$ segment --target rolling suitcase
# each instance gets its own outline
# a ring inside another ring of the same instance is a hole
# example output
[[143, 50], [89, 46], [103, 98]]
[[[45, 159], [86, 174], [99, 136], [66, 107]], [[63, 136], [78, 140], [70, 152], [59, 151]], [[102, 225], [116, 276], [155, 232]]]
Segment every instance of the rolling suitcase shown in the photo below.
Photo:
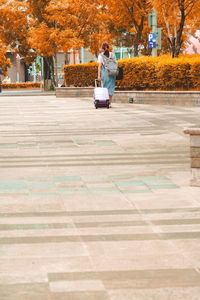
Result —
[[97, 85], [97, 81], [99, 80], [95, 79], [95, 83], [94, 96], [94, 104], [96, 109], [100, 107], [105, 107], [109, 108], [110, 103], [109, 99], [109, 95], [108, 90], [107, 88], [99, 87]]

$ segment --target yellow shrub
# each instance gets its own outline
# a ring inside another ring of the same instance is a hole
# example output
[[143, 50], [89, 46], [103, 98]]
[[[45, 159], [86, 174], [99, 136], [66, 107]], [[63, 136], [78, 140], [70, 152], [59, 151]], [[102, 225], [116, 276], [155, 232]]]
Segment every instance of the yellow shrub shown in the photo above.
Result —
[[69, 65], [68, 65], [64, 67], [65, 81], [65, 85], [68, 86], [82, 87], [93, 86], [94, 84], [94, 80], [97, 78], [98, 74], [98, 64], [96, 63], [89, 63], [85, 64]]
[[[119, 81], [116, 81], [116, 88], [120, 89], [143, 90], [200, 90], [200, 55], [187, 55], [172, 59], [170, 56], [165, 55], [160, 57], [147, 57], [124, 59], [118, 61], [119, 66], [123, 68], [123, 79]], [[65, 82], [66, 86], [74, 86], [81, 87], [94, 86], [94, 81], [97, 77], [98, 69], [98, 63], [87, 63], [89, 64], [70, 65], [64, 66]]]
[[145, 57], [141, 58], [138, 58], [124, 59], [118, 62], [119, 66], [123, 68], [123, 79], [119, 81], [117, 81], [116, 86], [120, 88], [121, 89], [131, 89], [140, 90], [151, 89], [155, 89], [156, 75], [155, 64], [149, 58]]
[[156, 68], [157, 66], [157, 71], [158, 85], [160, 89], [167, 90], [189, 90], [193, 88], [193, 85], [191, 79], [191, 75], [190, 71], [191, 67], [191, 63], [190, 58], [184, 57], [176, 58], [172, 59], [171, 57], [165, 56], [159, 59]]
[[192, 84], [193, 82], [193, 87], [196, 89], [200, 90], [200, 60], [198, 56], [194, 56], [194, 58], [192, 60], [190, 73]]
[[31, 82], [25, 82], [23, 83], [2, 83], [2, 88], [5, 89], [18, 89], [39, 88], [41, 84], [42, 83], [36, 82], [37, 83]]

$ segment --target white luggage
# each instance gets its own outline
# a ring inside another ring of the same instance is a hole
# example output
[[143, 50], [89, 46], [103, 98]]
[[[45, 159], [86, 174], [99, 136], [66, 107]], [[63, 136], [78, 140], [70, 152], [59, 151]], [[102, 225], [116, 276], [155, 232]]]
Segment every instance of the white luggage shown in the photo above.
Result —
[[99, 107], [105, 107], [109, 108], [110, 103], [109, 102], [109, 96], [108, 89], [106, 88], [101, 87], [97, 87], [97, 80], [98, 82], [97, 78], [95, 81], [94, 98], [94, 103], [96, 110]]

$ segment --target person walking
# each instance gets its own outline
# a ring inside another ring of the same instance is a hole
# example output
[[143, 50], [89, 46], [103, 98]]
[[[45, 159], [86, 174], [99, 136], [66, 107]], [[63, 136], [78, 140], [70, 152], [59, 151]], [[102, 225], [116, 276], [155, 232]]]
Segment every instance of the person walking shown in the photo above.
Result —
[[104, 42], [101, 47], [102, 49], [102, 53], [99, 54], [97, 62], [98, 62], [98, 80], [103, 82], [103, 87], [108, 89], [109, 95], [110, 104], [111, 106], [112, 98], [114, 93], [115, 87], [116, 76], [108, 76], [106, 73], [105, 67], [104, 66], [106, 57], [108, 58], [112, 58], [115, 60], [116, 60], [115, 55], [111, 52], [109, 50], [109, 46], [107, 42]]

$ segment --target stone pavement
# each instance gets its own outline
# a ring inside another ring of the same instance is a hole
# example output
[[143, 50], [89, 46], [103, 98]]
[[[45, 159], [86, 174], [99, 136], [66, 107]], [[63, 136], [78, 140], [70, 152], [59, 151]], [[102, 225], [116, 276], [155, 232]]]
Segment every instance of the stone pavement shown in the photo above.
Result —
[[200, 300], [200, 188], [190, 186], [189, 136], [183, 134], [184, 127], [199, 126], [200, 107], [191, 108], [129, 104], [113, 104], [111, 109], [94, 109], [91, 99], [61, 99], [51, 96], [4, 97], [0, 97], [0, 300]]

